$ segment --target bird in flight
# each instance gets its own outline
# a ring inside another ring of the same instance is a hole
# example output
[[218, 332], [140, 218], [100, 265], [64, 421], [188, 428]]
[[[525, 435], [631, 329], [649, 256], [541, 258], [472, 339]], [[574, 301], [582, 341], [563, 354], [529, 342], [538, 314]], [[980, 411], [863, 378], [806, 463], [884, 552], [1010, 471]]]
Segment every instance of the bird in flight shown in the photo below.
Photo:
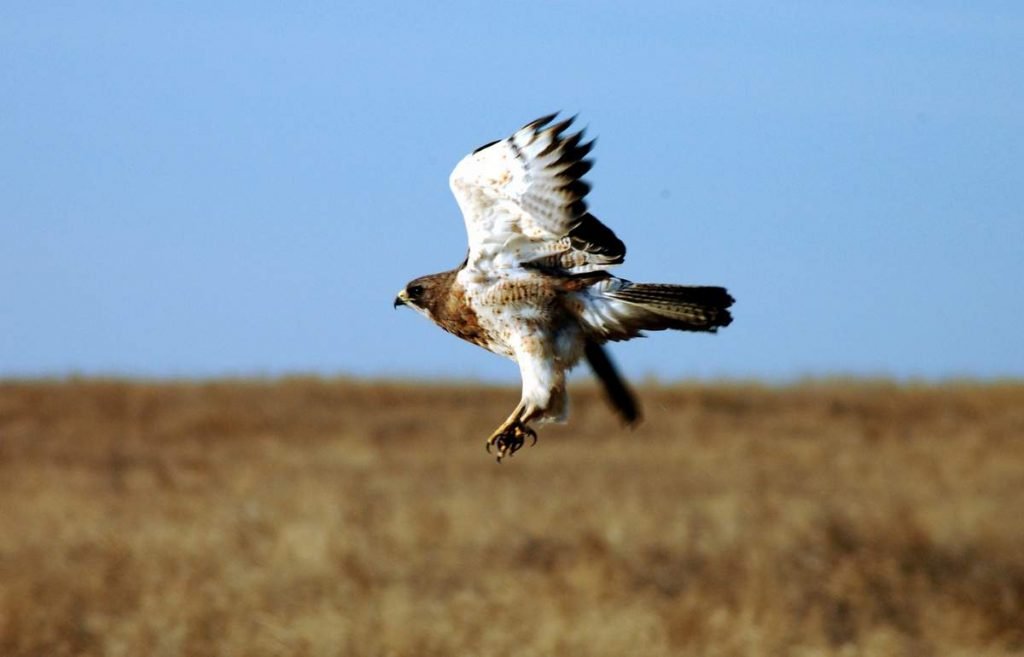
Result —
[[534, 120], [504, 139], [481, 146], [459, 162], [450, 176], [450, 186], [463, 215], [468, 236], [468, 253], [462, 264], [451, 270], [413, 279], [398, 294], [393, 305], [412, 308], [450, 333], [490, 351], [513, 359], [519, 365], [522, 381], [522, 398], [511, 414], [486, 440], [487, 451], [495, 450], [498, 461], [522, 448], [527, 438], [537, 442], [532, 422], [564, 421], [567, 413], [566, 373], [583, 357], [603, 384], [608, 400], [628, 425], [640, 419], [638, 403], [605, 351], [604, 343], [641, 337], [644, 331], [670, 329], [713, 333], [733, 321], [728, 309], [734, 301], [724, 287], [636, 283], [612, 275], [608, 270], [624, 261], [626, 248], [613, 232], [588, 211], [585, 198], [590, 188], [583, 178], [593, 165], [587, 157], [595, 142], [583, 140], [583, 131], [567, 133], [574, 118], [554, 123], [557, 113]]

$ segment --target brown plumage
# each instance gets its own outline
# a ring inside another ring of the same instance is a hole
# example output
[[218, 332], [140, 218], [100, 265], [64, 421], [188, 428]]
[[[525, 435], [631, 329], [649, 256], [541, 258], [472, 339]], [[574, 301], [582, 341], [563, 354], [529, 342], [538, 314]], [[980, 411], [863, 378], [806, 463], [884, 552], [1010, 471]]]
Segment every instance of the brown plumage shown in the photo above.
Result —
[[449, 180], [465, 219], [470, 250], [463, 264], [455, 269], [414, 279], [399, 292], [394, 304], [411, 307], [452, 334], [519, 363], [524, 389], [519, 405], [486, 442], [497, 451], [498, 461], [520, 449], [526, 438], [537, 439], [529, 422], [563, 420], [567, 407], [565, 375], [584, 356], [604, 386], [609, 401], [628, 424], [640, 419], [639, 405], [602, 346], [605, 342], [635, 338], [645, 331], [670, 329], [713, 333], [730, 324], [733, 299], [724, 288], [662, 284], [638, 284], [613, 276], [607, 269], [624, 261], [626, 249], [615, 233], [587, 211], [585, 197], [590, 188], [581, 178], [592, 166], [587, 156], [594, 142], [582, 142], [582, 132], [564, 135], [573, 119], [551, 125], [554, 115], [532, 122], [508, 138], [481, 147], [462, 160]]
[[487, 349], [492, 341], [486, 331], [480, 324], [473, 307], [467, 302], [463, 287], [455, 282], [458, 269], [448, 271], [424, 276], [410, 282], [405, 289], [408, 298], [401, 303], [396, 300], [396, 305], [405, 304], [422, 308], [435, 323], [445, 330], [462, 339]]

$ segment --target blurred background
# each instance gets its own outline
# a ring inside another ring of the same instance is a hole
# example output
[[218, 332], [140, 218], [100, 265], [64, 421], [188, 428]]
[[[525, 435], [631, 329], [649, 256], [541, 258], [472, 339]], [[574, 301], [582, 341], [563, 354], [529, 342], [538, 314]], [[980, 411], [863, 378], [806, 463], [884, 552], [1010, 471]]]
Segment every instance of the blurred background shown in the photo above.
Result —
[[1024, 376], [1024, 349], [1020, 349], [1024, 229], [1024, 8], [1017, 2], [761, 3], [290, 3], [5, 3], [0, 17], [0, 376], [99, 374], [162, 377], [299, 373], [515, 380], [515, 366], [443, 334], [418, 316], [392, 311], [393, 293], [414, 276], [458, 265], [466, 238], [446, 177], [463, 154], [555, 109], [574, 114], [598, 140], [590, 209], [625, 239], [630, 254], [618, 273], [632, 280], [726, 285], [738, 299], [735, 324], [718, 336], [660, 336], [614, 349], [627, 374], [665, 379], [723, 377], [785, 381], [808, 375], [862, 375], [907, 378]]
[[[240, 3], [12, 2], [0, 4], [0, 653], [3, 657], [461, 655], [667, 656], [998, 656], [1024, 653], [1024, 354], [1019, 336], [1024, 317], [1024, 4], [933, 2]], [[410, 278], [456, 266], [466, 253], [463, 222], [446, 183], [450, 170], [469, 151], [555, 109], [575, 114], [597, 140], [591, 209], [629, 245], [620, 275], [638, 281], [726, 285], [737, 299], [734, 324], [718, 335], [659, 335], [612, 348], [645, 408], [642, 426], [622, 428], [584, 371], [573, 385], [571, 423], [542, 428], [539, 442], [497, 467], [481, 443], [519, 398], [514, 364], [455, 339], [411, 312], [392, 310], [393, 296]]]

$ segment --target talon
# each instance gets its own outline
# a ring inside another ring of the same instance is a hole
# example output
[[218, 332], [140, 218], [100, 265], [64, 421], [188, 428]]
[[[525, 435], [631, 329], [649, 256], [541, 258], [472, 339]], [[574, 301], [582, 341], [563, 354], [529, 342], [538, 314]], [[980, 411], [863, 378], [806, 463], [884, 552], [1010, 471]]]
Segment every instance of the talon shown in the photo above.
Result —
[[488, 453], [492, 453], [492, 444], [496, 449], [496, 459], [499, 464], [506, 455], [510, 457], [525, 445], [525, 436], [530, 437], [532, 446], [537, 443], [537, 435], [535, 431], [520, 420], [496, 432], [486, 441], [485, 446]]

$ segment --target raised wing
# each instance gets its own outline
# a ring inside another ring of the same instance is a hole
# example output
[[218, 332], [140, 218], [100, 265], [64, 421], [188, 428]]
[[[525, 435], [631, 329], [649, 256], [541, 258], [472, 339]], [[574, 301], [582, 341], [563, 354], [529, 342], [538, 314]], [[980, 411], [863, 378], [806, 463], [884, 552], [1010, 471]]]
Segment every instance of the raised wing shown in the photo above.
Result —
[[624, 260], [625, 247], [612, 231], [587, 212], [585, 198], [590, 188], [582, 178], [593, 165], [587, 157], [594, 141], [583, 142], [583, 131], [565, 135], [573, 118], [553, 124], [554, 114], [533, 121], [505, 139], [485, 145], [464, 158], [451, 173], [450, 186], [464, 216], [469, 242], [469, 264], [480, 267], [485, 260], [493, 267], [535, 266], [577, 273], [606, 268]]

